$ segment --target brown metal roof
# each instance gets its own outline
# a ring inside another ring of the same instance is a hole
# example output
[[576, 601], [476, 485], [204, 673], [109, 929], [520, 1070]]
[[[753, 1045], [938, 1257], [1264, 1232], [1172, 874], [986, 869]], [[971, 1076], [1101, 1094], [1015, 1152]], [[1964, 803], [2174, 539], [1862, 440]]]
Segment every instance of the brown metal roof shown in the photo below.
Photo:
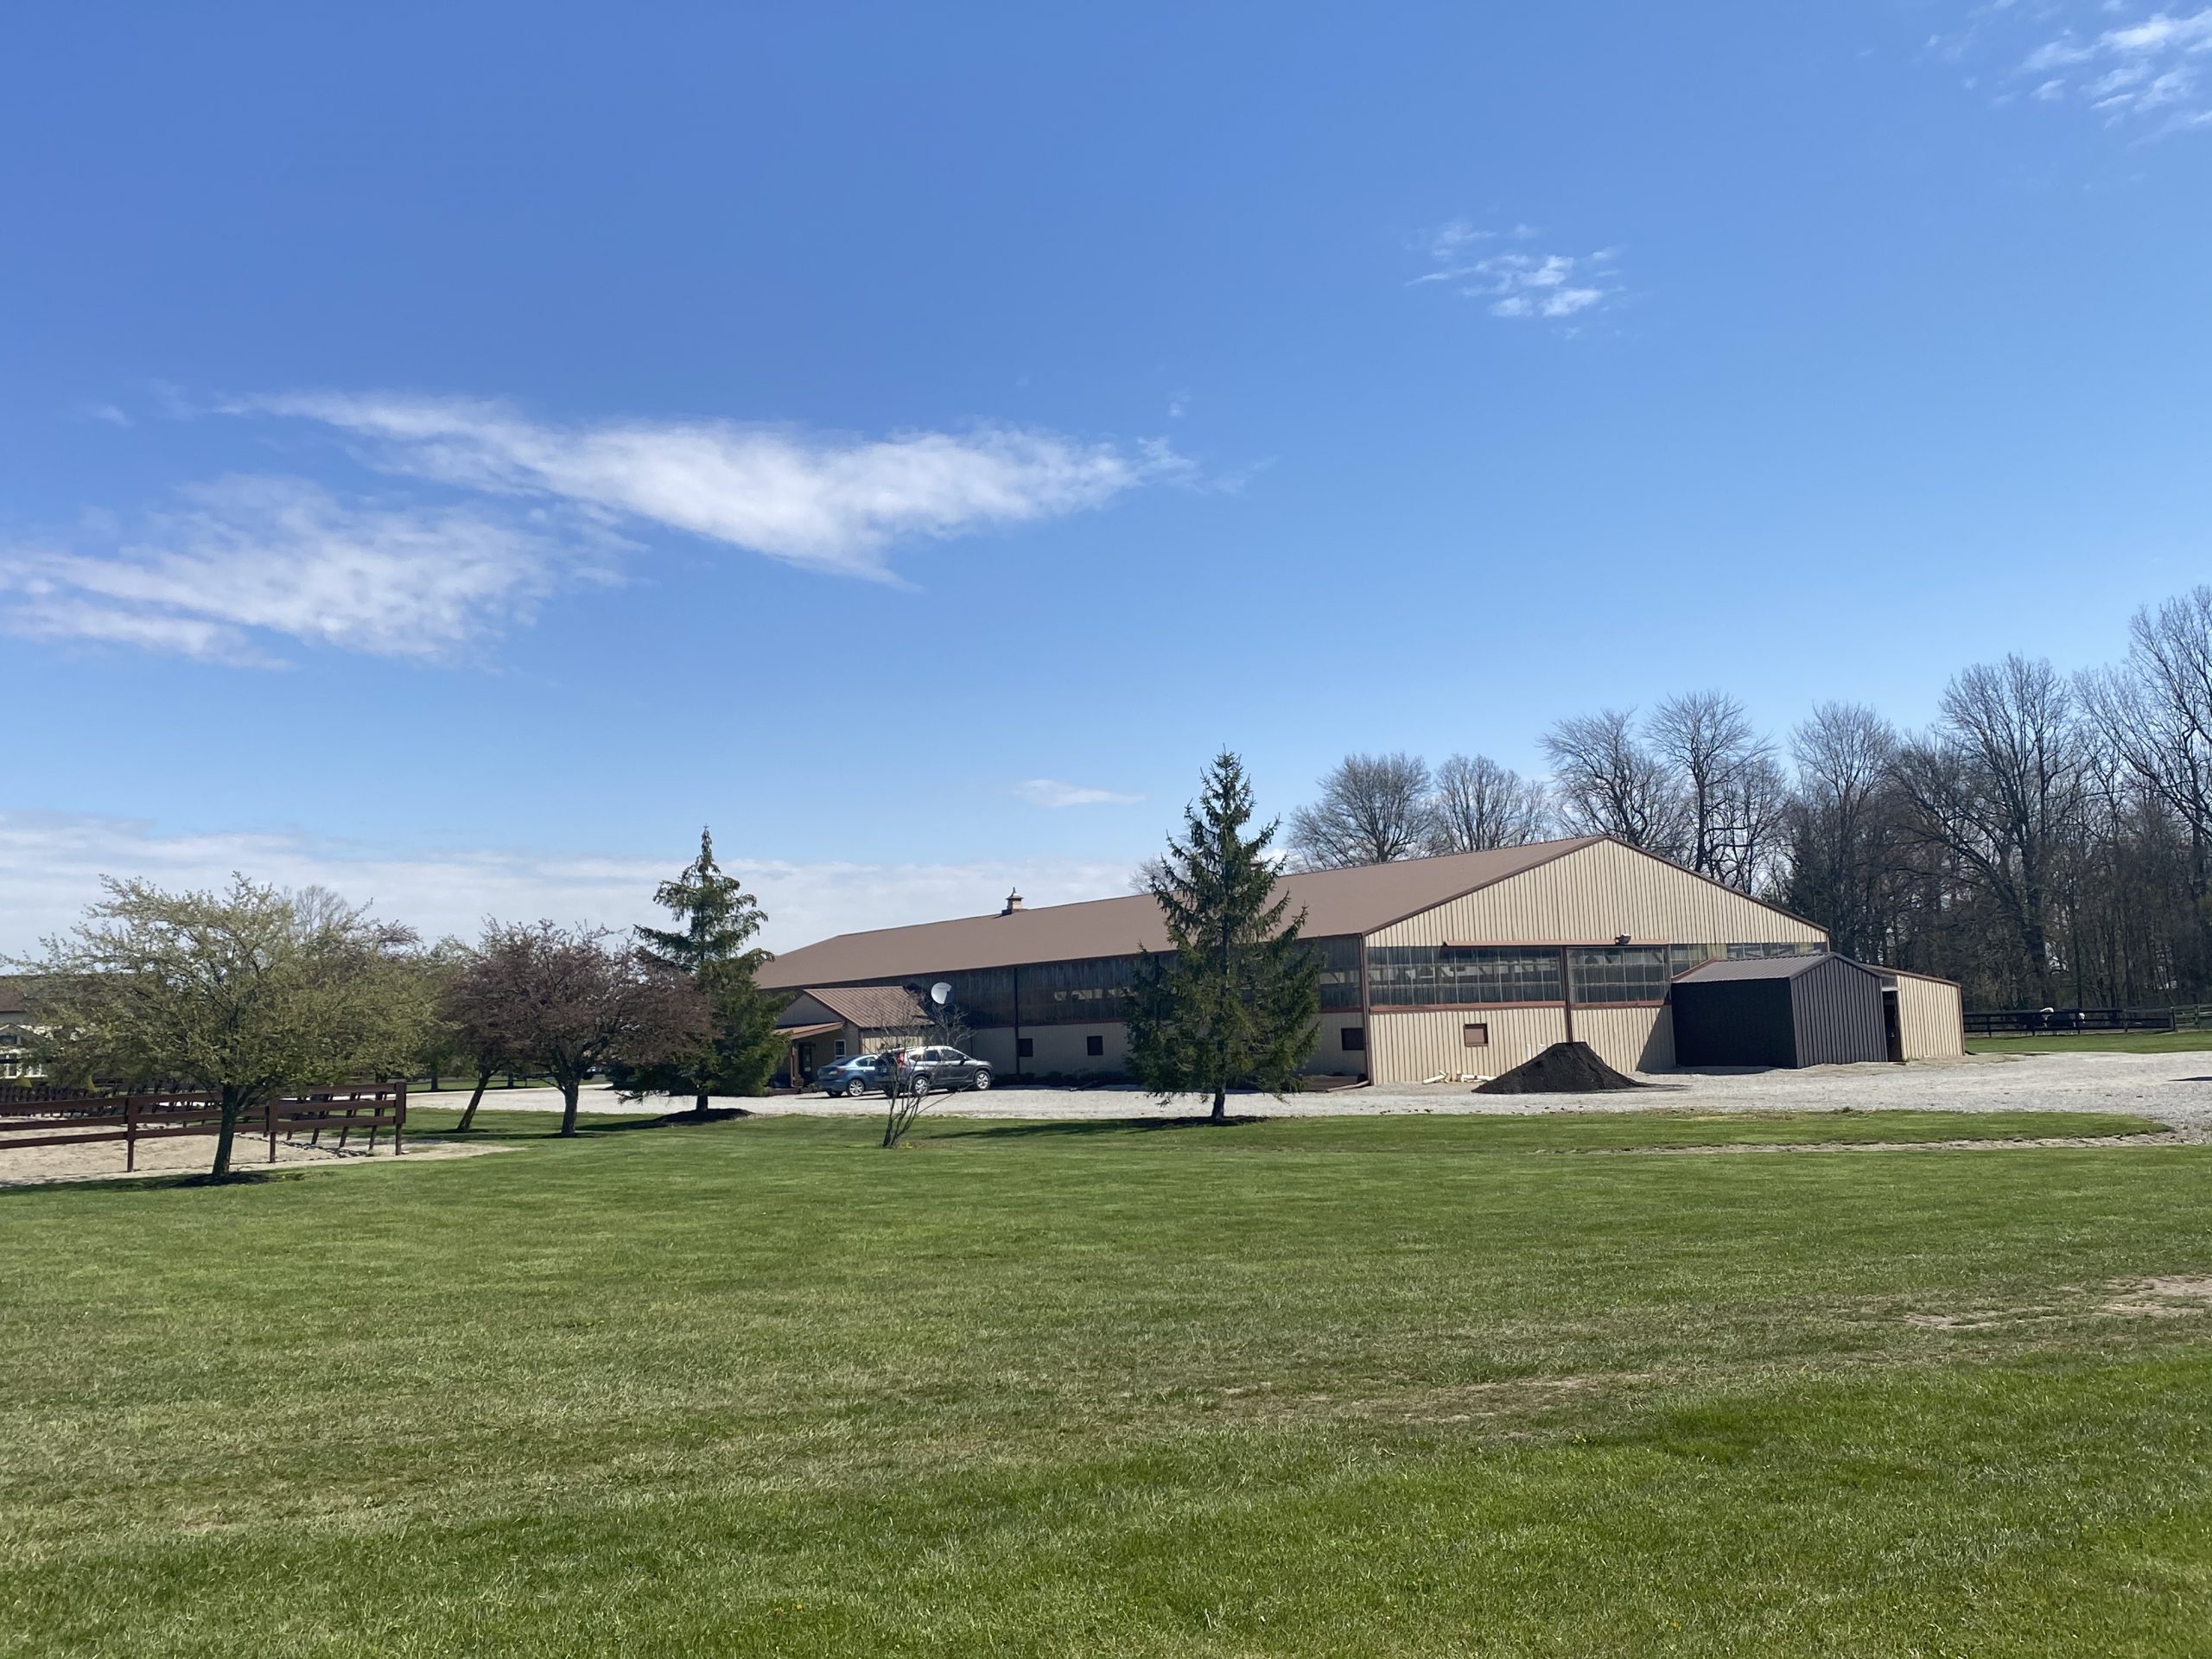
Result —
[[1961, 982], [1926, 972], [1887, 966], [1867, 964], [1885, 979], [1909, 977], [1948, 987], [1954, 989], [1961, 989]]
[[917, 1000], [902, 986], [851, 986], [823, 988], [805, 985], [800, 990], [843, 1020], [863, 1029], [880, 1029], [919, 1023], [926, 1017]]
[[1709, 961], [1675, 976], [1675, 983], [1792, 978], [1815, 969], [1836, 963], [1863, 972], [1875, 972], [1853, 960], [1825, 952], [1820, 955]]
[[[1134, 954], [1139, 949], [1164, 950], [1167, 941], [1157, 906], [1148, 893], [842, 935], [779, 957], [760, 970], [759, 983], [770, 988], [806, 990], [826, 1001], [821, 985]], [[1603, 840], [1591, 836], [1480, 853], [1452, 855], [1338, 870], [1289, 874], [1281, 879], [1293, 913], [1304, 907], [1309, 938], [1364, 934]]]

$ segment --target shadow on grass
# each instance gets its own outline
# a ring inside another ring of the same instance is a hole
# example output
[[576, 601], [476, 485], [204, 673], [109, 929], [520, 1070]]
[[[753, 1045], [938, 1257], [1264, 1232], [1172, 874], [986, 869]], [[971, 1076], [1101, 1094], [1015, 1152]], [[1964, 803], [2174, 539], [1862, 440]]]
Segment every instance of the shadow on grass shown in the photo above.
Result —
[[258, 1186], [305, 1179], [309, 1171], [282, 1167], [275, 1170], [235, 1169], [222, 1177], [206, 1171], [143, 1177], [130, 1174], [0, 1184], [0, 1200], [48, 1191], [115, 1193]]
[[613, 1121], [580, 1117], [577, 1128], [578, 1136], [669, 1128], [699, 1127], [754, 1117], [758, 1115], [741, 1108], [712, 1109], [702, 1113], [688, 1109], [683, 1112]]
[[1160, 1131], [1230, 1128], [1266, 1123], [1273, 1120], [1262, 1116], [1232, 1115], [1218, 1121], [1205, 1116], [1080, 1120], [1015, 1124], [957, 1132], [960, 1139], [1022, 1139], [1041, 1137], [1077, 1137], [1135, 1131]]
[[670, 1120], [659, 1116], [618, 1119], [580, 1119], [573, 1135], [563, 1136], [556, 1115], [549, 1115], [550, 1121], [543, 1123], [480, 1125], [467, 1129], [414, 1129], [408, 1135], [409, 1142], [474, 1144], [497, 1141], [533, 1142], [566, 1138], [579, 1141], [637, 1130], [658, 1129], [670, 1127]]
[[[558, 1111], [512, 1114], [477, 1122], [468, 1128], [410, 1125], [409, 1141], [471, 1143], [495, 1141], [533, 1141], [560, 1138]], [[637, 1116], [580, 1116], [573, 1140], [645, 1129], [710, 1126], [760, 1116], [750, 1109], [734, 1108], [711, 1108], [703, 1114], [689, 1109], [681, 1112]]]

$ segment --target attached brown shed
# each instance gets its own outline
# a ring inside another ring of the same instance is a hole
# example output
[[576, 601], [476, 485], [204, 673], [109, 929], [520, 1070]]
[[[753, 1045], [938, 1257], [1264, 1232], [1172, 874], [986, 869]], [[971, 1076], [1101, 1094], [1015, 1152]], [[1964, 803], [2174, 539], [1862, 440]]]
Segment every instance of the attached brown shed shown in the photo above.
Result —
[[1795, 1067], [1900, 1059], [1886, 1015], [1882, 975], [1847, 957], [1826, 954], [1814, 957], [1710, 962], [1675, 980], [1671, 995], [1676, 1060], [1681, 1066], [1740, 1066]]
[[1902, 1058], [1908, 1060], [1962, 1057], [1965, 1052], [1961, 988], [1954, 982], [1906, 969], [1881, 969], [1887, 998], [1895, 1004], [1898, 1016]]

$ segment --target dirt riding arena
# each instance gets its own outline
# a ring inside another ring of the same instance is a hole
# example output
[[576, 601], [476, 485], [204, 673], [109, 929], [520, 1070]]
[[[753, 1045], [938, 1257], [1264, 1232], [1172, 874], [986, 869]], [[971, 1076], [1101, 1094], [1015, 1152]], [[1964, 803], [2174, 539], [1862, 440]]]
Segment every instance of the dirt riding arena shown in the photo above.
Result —
[[[0, 1150], [0, 1188], [55, 1183], [203, 1174], [211, 1167], [213, 1138], [197, 1135], [143, 1142], [137, 1150], [135, 1171], [125, 1172], [123, 1146], [111, 1142], [73, 1146]], [[500, 1150], [497, 1147], [411, 1142], [397, 1158], [386, 1146], [372, 1154], [359, 1148], [340, 1149], [279, 1140], [274, 1165], [268, 1160], [266, 1141], [241, 1134], [233, 1157], [233, 1170], [245, 1174], [270, 1169], [355, 1168], [453, 1159]]]

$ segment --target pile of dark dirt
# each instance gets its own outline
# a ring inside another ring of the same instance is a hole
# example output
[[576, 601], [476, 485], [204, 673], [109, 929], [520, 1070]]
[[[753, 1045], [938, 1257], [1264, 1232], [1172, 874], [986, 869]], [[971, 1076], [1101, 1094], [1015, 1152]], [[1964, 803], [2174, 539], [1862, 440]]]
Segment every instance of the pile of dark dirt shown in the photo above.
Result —
[[1476, 1092], [1497, 1094], [1588, 1093], [1643, 1088], [1646, 1085], [1612, 1069], [1586, 1043], [1578, 1041], [1556, 1043], [1515, 1069], [1478, 1086]]

